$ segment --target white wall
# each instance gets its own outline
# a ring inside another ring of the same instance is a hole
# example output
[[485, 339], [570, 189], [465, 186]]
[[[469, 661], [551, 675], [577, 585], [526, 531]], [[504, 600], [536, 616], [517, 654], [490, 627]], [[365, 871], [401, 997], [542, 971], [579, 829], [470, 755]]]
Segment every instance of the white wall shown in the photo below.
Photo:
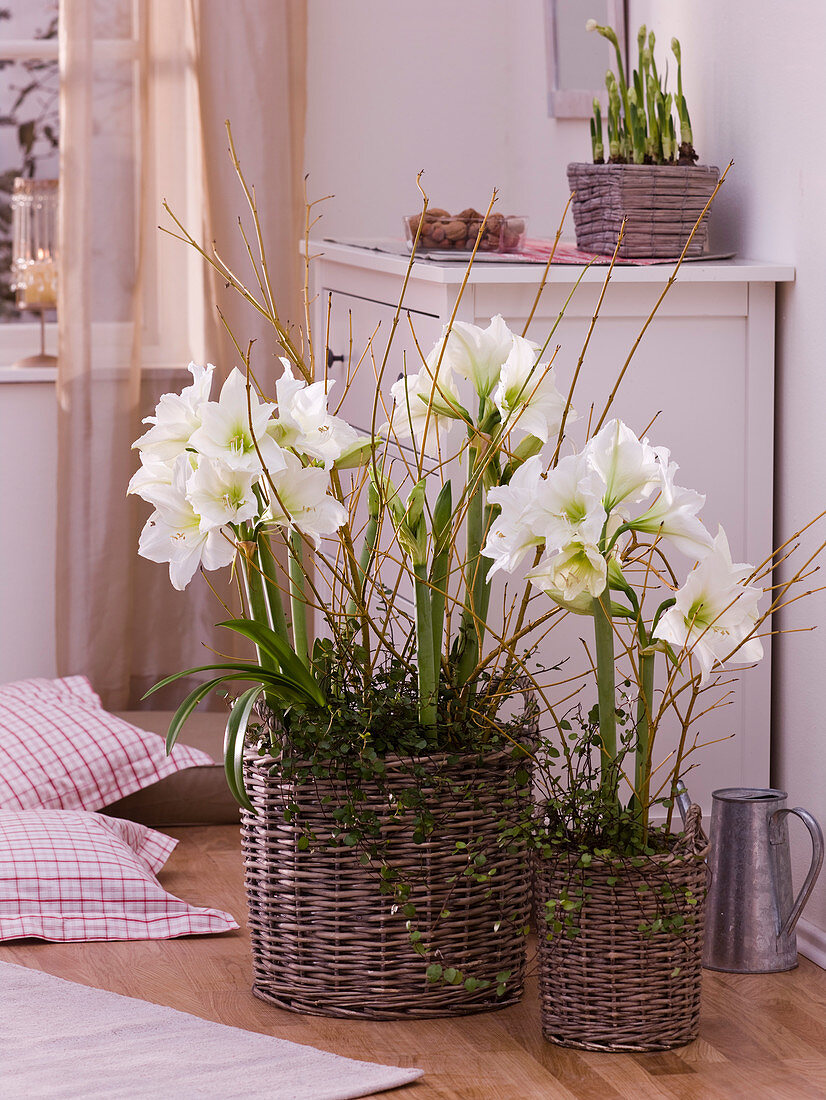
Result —
[[[565, 164], [589, 155], [586, 124], [548, 119], [546, 111], [543, 6], [541, 0], [424, 0], [406, 4], [367, 0], [309, 0], [309, 89], [306, 156], [312, 196], [335, 192], [319, 228], [324, 235], [349, 237], [399, 235], [401, 214], [417, 207], [415, 176], [420, 167], [432, 202], [450, 209], [483, 204], [493, 186], [500, 187], [500, 210], [527, 213], [533, 233], [546, 236], [554, 231], [567, 195]], [[644, 20], [654, 27], [661, 50], [675, 33], [683, 45], [684, 77], [698, 149], [705, 163], [736, 161], [712, 218], [712, 244], [758, 259], [789, 261], [797, 266], [797, 282], [778, 294], [777, 486], [777, 538], [784, 538], [826, 505], [826, 371], [822, 366], [826, 344], [826, 217], [823, 212], [826, 148], [820, 123], [824, 106], [823, 45], [826, 40], [826, 9], [821, 0], [802, 0], [792, 7], [736, 0], [722, 4], [708, 0], [631, 0], [631, 31]], [[826, 628], [811, 634], [790, 634], [776, 643], [774, 783], [788, 789], [792, 805], [803, 804], [826, 823], [826, 733], [820, 687], [826, 680]], [[783, 614], [784, 628], [826, 623], [826, 598], [821, 594]], [[826, 874], [805, 913], [826, 965]], [[794, 836], [798, 877], [806, 860], [807, 841]]]
[[306, 158], [311, 197], [336, 194], [326, 206], [319, 231], [328, 236], [401, 236], [403, 214], [420, 209], [421, 199], [415, 183], [418, 170], [425, 169], [422, 182], [433, 204], [454, 211], [472, 205], [484, 210], [494, 187], [501, 189], [497, 210], [530, 215], [529, 232], [542, 236], [555, 232], [568, 196], [565, 167], [569, 160], [584, 159], [591, 147], [586, 123], [554, 121], [547, 116], [544, 11], [542, 0], [521, 0], [515, 5], [499, 0], [418, 0], [414, 4], [380, 0], [309, 0], [308, 104]]
[[[826, 507], [826, 290], [824, 192], [826, 149], [821, 123], [824, 106], [823, 48], [826, 41], [826, 8], [821, 0], [801, 0], [792, 7], [744, 0], [674, 0], [666, 7], [655, 0], [634, 0], [630, 27], [648, 22], [664, 45], [674, 33], [682, 44], [684, 81], [697, 148], [703, 161], [722, 165], [735, 159], [712, 223], [717, 242], [754, 258], [788, 261], [796, 266], [796, 282], [778, 290], [775, 541], [781, 542]], [[822, 692], [826, 677], [826, 594], [820, 593], [783, 612], [778, 625], [787, 630], [816, 625], [814, 633], [781, 635], [775, 642], [772, 783], [789, 792], [789, 804], [806, 806], [826, 827], [826, 726]], [[821, 964], [826, 966], [826, 877], [824, 873], [805, 913]], [[796, 881], [800, 882], [808, 864], [809, 842], [804, 826], [791, 822]], [[823, 572], [809, 582], [812, 587], [824, 583]]]

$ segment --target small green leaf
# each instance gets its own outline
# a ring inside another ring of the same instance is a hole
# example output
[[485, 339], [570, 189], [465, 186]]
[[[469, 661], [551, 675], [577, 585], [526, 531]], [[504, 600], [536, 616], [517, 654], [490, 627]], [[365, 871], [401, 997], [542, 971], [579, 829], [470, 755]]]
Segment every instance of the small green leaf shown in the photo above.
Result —
[[443, 973], [443, 969], [442, 965], [438, 963], [429, 965], [426, 971], [426, 976], [429, 981], [434, 982], [441, 980]]

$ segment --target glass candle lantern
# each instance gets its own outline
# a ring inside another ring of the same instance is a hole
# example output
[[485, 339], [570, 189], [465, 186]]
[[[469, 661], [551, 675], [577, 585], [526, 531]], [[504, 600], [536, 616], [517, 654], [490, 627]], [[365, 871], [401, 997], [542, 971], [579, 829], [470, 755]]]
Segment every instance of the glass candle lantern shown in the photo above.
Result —
[[18, 177], [15, 181], [11, 203], [12, 209], [13, 251], [12, 271], [18, 309], [41, 311], [57, 308], [57, 244], [58, 180], [27, 179]]

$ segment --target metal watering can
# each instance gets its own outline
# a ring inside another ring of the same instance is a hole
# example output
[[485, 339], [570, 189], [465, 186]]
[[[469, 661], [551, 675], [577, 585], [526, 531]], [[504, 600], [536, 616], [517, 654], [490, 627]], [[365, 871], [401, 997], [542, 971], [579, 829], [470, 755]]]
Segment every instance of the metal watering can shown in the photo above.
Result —
[[[796, 924], [817, 880], [824, 859], [824, 841], [820, 825], [806, 809], [786, 807], [787, 792], [774, 789], [731, 788], [713, 791], [709, 857], [710, 885], [707, 900], [703, 966], [709, 969], [740, 973], [762, 973], [788, 970], [797, 966]], [[787, 818], [790, 814], [801, 818], [810, 833], [813, 847], [811, 864], [797, 898], [793, 894]], [[689, 800], [683, 784], [678, 785], [677, 806], [682, 811]]]

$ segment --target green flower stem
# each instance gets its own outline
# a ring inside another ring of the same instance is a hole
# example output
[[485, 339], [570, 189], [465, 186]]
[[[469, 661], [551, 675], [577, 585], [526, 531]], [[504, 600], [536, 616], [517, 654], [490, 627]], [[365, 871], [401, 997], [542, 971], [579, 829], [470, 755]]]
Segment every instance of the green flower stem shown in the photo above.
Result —
[[479, 580], [482, 569], [479, 561], [484, 527], [483, 518], [483, 493], [481, 479], [476, 477], [477, 447], [471, 446], [468, 450], [468, 485], [477, 484], [467, 505], [466, 530], [465, 605], [462, 612], [460, 630], [462, 642], [457, 671], [458, 685], [465, 684], [478, 663], [480, 648], [480, 640], [477, 628], [480, 610], [477, 600]]
[[590, 122], [592, 146], [592, 154], [594, 163], [604, 163], [604, 148], [601, 109], [600, 103], [598, 98], [594, 98], [593, 103], [593, 108], [594, 114]]
[[431, 586], [430, 593], [434, 666], [437, 674], [441, 667], [441, 656], [445, 613], [446, 593], [449, 571], [450, 548], [448, 546], [434, 557], [431, 578]]
[[[358, 563], [360, 600], [363, 606], [367, 579], [374, 559], [378, 532], [378, 519], [380, 508], [380, 497], [375, 485], [371, 482], [368, 487], [369, 515]], [[361, 619], [355, 596], [351, 596], [347, 608], [348, 621], [355, 622], [356, 626], [360, 625]]]
[[[244, 596], [248, 606], [250, 618], [264, 626], [270, 626], [268, 604], [263, 580], [257, 562], [257, 545], [255, 541], [245, 540], [237, 542], [243, 560], [243, 567], [240, 571]], [[257, 658], [262, 667], [272, 670], [277, 670], [277, 664], [271, 656], [256, 646]]]
[[269, 607], [269, 624], [276, 633], [285, 640], [289, 640], [288, 629], [280, 589], [275, 580], [280, 567], [273, 553], [269, 537], [265, 532], [260, 531], [257, 538], [258, 550], [258, 562], [261, 570], [265, 592]]
[[418, 707], [420, 725], [434, 730], [437, 723], [437, 668], [434, 656], [433, 633], [433, 622], [431, 602], [431, 589], [427, 582], [427, 564], [414, 564], [416, 615], [417, 655], [419, 695]]
[[610, 800], [616, 800], [618, 787], [615, 678], [613, 629], [610, 608], [610, 594], [607, 588], [602, 596], [594, 598], [592, 604], [594, 622], [601, 750], [601, 788]]
[[[476, 612], [478, 617], [477, 630], [478, 640], [480, 651], [483, 645], [491, 592], [491, 583], [487, 580], [488, 564], [483, 558], [477, 558], [477, 568], [474, 589], [474, 596]], [[493, 519], [493, 512], [496, 506], [486, 505], [483, 513], [482, 534], [483, 541], [490, 529]]]
[[620, 46], [616, 33], [611, 27], [605, 26], [598, 26], [594, 28], [614, 46], [616, 58], [619, 90], [621, 96], [626, 117], [628, 117], [629, 111], [628, 91], [625, 77], [625, 73]]
[[653, 697], [654, 671], [656, 652], [641, 652], [639, 660], [639, 694], [637, 703], [635, 781], [636, 800], [644, 830], [648, 828], [651, 768], [651, 720], [653, 712]]
[[305, 590], [304, 586], [303, 547], [300, 534], [294, 530], [289, 537], [289, 572], [293, 641], [293, 647], [296, 654], [305, 666], [309, 667], [309, 653]]
[[[270, 611], [266, 588], [257, 559], [257, 542], [246, 539], [237, 543], [243, 559], [243, 566], [240, 572], [242, 579], [242, 586], [249, 610], [250, 619], [266, 627], [271, 626]], [[280, 666], [273, 656], [257, 643], [255, 647], [258, 662], [263, 669], [275, 672], [280, 672]], [[271, 692], [265, 689], [265, 697], [269, 706], [277, 706], [277, 699]]]

